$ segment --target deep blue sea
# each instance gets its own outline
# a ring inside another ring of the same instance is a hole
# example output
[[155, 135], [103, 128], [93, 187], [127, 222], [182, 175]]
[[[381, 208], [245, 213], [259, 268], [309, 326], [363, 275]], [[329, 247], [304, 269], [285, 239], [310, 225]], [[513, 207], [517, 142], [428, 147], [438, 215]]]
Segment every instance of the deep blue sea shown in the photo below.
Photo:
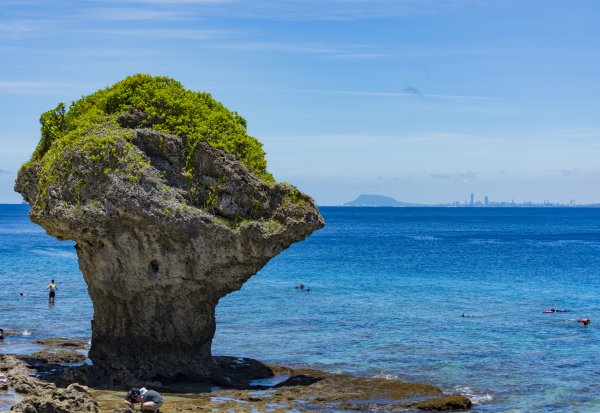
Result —
[[[375, 377], [386, 377], [434, 384], [449, 392], [458, 392], [472, 397], [475, 412], [600, 412], [600, 209], [558, 208], [361, 208], [321, 207], [327, 226], [276, 257], [240, 290], [222, 299], [217, 310], [217, 329], [212, 353], [251, 357], [265, 361]], [[66, 336], [89, 339], [93, 309], [78, 266], [72, 242], [60, 242], [45, 235], [43, 229], [29, 222], [26, 205], [0, 205], [0, 327], [16, 334], [0, 343], [0, 353], [27, 353], [36, 348], [30, 341], [42, 337]], [[46, 286], [53, 277], [59, 286], [55, 306], [48, 306]], [[567, 313], [542, 314], [548, 308], [570, 309]], [[576, 320], [587, 315], [593, 320], [589, 326], [580, 325]], [[310, 287], [310, 293], [293, 288], [300, 283]]]

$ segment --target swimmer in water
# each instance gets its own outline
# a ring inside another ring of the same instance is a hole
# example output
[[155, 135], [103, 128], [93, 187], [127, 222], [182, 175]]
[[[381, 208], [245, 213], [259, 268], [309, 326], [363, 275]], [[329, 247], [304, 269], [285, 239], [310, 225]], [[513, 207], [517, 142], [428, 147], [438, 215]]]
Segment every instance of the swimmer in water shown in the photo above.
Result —
[[586, 316], [581, 319], [577, 321], [583, 325], [589, 325], [591, 321], [589, 317], [587, 316]]

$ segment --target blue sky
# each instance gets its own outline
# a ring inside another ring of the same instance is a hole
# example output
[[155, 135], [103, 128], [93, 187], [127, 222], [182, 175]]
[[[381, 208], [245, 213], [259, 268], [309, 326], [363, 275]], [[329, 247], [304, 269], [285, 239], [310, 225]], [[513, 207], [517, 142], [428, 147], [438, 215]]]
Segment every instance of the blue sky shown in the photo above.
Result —
[[0, 0], [0, 203], [20, 202], [20, 196], [12, 191], [17, 169], [28, 159], [39, 139], [39, 115], [62, 101], [67, 103], [138, 72], [174, 77], [190, 89], [206, 91], [247, 119], [249, 132], [264, 143], [270, 170], [277, 179], [292, 182], [323, 205], [343, 204], [362, 193], [388, 195], [407, 202], [463, 202], [474, 191], [476, 199], [532, 201], [595, 203], [600, 201], [600, 1], [508, 0], [186, 0], [72, 1]]

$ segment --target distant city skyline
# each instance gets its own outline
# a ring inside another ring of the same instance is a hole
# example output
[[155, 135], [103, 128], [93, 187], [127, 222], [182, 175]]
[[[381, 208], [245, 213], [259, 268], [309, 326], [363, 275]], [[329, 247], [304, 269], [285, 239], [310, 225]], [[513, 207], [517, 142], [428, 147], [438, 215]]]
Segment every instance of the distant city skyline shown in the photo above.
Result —
[[[568, 203], [552, 202], [548, 200], [541, 202], [535, 202], [526, 200], [518, 201], [514, 199], [506, 200], [490, 200], [488, 196], [484, 194], [483, 199], [478, 199], [474, 193], [470, 193], [470, 198], [462, 201], [458, 200], [438, 203], [429, 203], [407, 202], [401, 199], [397, 199], [384, 194], [361, 194], [354, 200], [347, 200], [343, 203], [338, 205], [370, 206], [374, 204], [370, 202], [371, 199], [388, 198], [383, 205], [396, 206], [450, 206], [473, 207], [497, 207], [520, 206], [567, 207], [600, 207], [600, 202], [583, 204], [578, 203], [572, 198]], [[360, 200], [366, 198], [370, 199], [365, 203], [355, 203]], [[403, 204], [391, 205], [390, 201], [394, 201]], [[321, 206], [337, 206], [335, 205], [327, 205], [321, 204]]]
[[174, 77], [190, 89], [210, 92], [214, 98], [246, 118], [249, 133], [263, 142], [270, 172], [280, 181], [292, 182], [322, 205], [337, 205], [362, 193], [380, 193], [413, 203], [447, 203], [475, 194], [487, 195], [489, 200], [504, 200], [590, 204], [600, 202], [600, 90], [599, 73], [600, 2], [589, 0], [576, 1], [390, 0], [321, 1], [231, 0], [126, 0], [119, 2], [58, 0], [54, 2], [5, 0], [0, 18], [0, 52], [5, 63], [0, 69], [0, 203], [20, 203], [21, 197], [12, 190], [18, 167], [29, 159], [39, 140], [39, 115], [62, 101], [68, 103], [137, 72]]

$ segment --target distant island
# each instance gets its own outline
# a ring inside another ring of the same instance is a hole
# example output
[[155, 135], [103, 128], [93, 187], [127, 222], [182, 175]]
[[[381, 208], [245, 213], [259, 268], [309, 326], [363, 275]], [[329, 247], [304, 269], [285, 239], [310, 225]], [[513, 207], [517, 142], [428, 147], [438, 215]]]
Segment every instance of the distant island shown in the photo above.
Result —
[[354, 200], [343, 204], [343, 206], [359, 206], [382, 207], [396, 207], [425, 206], [421, 204], [409, 203], [405, 203], [397, 200], [391, 197], [380, 195], [372, 195], [362, 194]]
[[375, 195], [361, 194], [354, 200], [341, 204], [341, 206], [354, 207], [474, 207], [495, 208], [518, 207], [522, 208], [533, 207], [537, 208], [544, 207], [570, 207], [599, 208], [600, 204], [578, 204], [573, 200], [566, 204], [548, 202], [538, 203], [527, 201], [518, 203], [513, 201], [509, 202], [501, 201], [489, 201], [487, 195], [483, 202], [474, 200], [472, 193], [470, 201], [433, 204], [410, 203], [399, 201], [391, 197], [380, 195]]

